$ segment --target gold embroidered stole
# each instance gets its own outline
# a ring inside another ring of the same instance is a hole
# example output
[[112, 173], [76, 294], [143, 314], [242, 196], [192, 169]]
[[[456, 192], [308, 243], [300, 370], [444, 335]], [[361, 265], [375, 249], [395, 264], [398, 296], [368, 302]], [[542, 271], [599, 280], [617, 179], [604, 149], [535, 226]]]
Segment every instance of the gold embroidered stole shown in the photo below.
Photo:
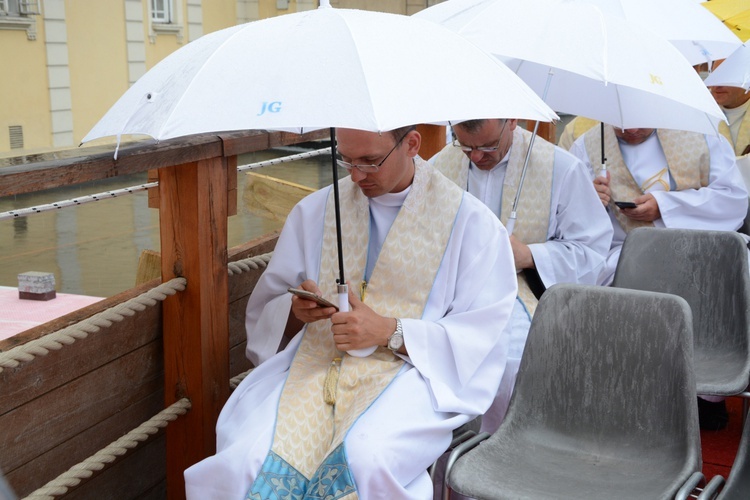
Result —
[[574, 140], [585, 134], [586, 132], [595, 126], [599, 125], [601, 123], [599, 121], [587, 118], [580, 116], [574, 117]]
[[[710, 163], [708, 147], [702, 135], [684, 131], [661, 129], [657, 131], [657, 136], [667, 159], [669, 174], [674, 181], [677, 190], [694, 189], [707, 186]], [[653, 227], [653, 222], [633, 221], [615, 207], [614, 201], [630, 201], [645, 193], [635, 180], [624, 162], [616, 135], [612, 126], [606, 125], [604, 129], [604, 144], [610, 178], [611, 199], [610, 207], [623, 230], [627, 233], [637, 227]], [[601, 167], [598, 161], [592, 161], [591, 158], [601, 158], [601, 138], [599, 130], [587, 133], [584, 140], [587, 152], [593, 167], [595, 175], [599, 175]]]
[[[387, 386], [402, 367], [404, 361], [382, 346], [367, 358], [352, 357], [336, 350], [330, 330], [331, 324], [328, 320], [309, 323], [294, 359], [280, 401], [272, 450], [309, 480], [326, 457], [342, 443], [349, 428]], [[421, 318], [446, 248], [464, 193], [422, 160], [417, 158], [414, 181], [410, 191], [386, 238], [367, 287], [365, 303], [379, 314], [390, 317]], [[350, 178], [340, 180], [341, 218], [346, 272], [354, 287], [364, 277], [367, 258], [370, 220], [368, 200]], [[319, 285], [325, 297], [335, 298], [338, 273], [333, 195], [332, 189], [326, 206], [325, 227], [321, 257]], [[325, 404], [323, 396], [324, 382], [331, 360], [336, 357], [341, 357], [335, 407]]]
[[733, 146], [736, 156], [740, 156], [744, 150], [750, 143], [750, 108], [748, 108], [743, 117], [738, 132], [736, 144], [732, 139], [731, 132], [728, 125], [723, 120], [719, 124], [719, 131]]
[[[553, 168], [554, 164], [554, 145], [537, 137], [535, 141], [517, 210], [517, 218], [513, 234], [525, 244], [542, 243], [547, 240], [551, 206]], [[515, 199], [530, 139], [532, 134], [516, 126], [513, 132], [514, 136], [504, 180], [502, 197], [501, 220], [506, 226]], [[464, 189], [468, 187], [469, 158], [458, 148], [448, 145], [441, 152], [435, 161], [435, 167], [450, 179]], [[523, 274], [518, 274], [518, 296], [532, 317], [538, 303]]]

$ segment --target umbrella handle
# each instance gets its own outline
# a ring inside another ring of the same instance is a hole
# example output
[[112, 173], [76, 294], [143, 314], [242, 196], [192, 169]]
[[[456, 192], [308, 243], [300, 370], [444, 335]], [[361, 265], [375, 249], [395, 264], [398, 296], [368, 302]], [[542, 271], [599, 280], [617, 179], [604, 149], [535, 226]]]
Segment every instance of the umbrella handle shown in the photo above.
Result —
[[[348, 289], [348, 284], [341, 285], [337, 285], [338, 291], [338, 300], [339, 312], [349, 312]], [[377, 348], [377, 346], [372, 346], [366, 348], [350, 350], [346, 352], [353, 357], [366, 357], [373, 353]]]

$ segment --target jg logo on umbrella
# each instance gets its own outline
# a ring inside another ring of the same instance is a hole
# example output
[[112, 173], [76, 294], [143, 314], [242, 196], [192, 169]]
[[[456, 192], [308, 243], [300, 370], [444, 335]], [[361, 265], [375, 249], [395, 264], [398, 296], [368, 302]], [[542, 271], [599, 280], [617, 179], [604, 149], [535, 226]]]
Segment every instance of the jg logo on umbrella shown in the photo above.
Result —
[[263, 102], [261, 110], [256, 116], [261, 116], [267, 111], [271, 113], [278, 113], [281, 109], [281, 101], [274, 101], [272, 102]]

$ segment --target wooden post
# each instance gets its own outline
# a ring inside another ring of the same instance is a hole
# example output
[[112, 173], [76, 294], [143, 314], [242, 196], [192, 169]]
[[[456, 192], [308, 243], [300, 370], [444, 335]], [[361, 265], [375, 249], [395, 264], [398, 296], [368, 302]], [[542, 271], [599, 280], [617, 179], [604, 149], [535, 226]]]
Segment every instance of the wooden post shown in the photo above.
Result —
[[[539, 138], [540, 137], [552, 143], [553, 144], [557, 144], [556, 131], [556, 125], [552, 122], [540, 122], [537, 134]], [[526, 121], [526, 126], [527, 130], [532, 131], [536, 122], [531, 120]]]
[[421, 134], [422, 138], [419, 154], [423, 159], [428, 160], [435, 154], [442, 150], [446, 143], [446, 131], [445, 126], [424, 124], [417, 125], [417, 131]]
[[187, 289], [166, 299], [163, 304], [163, 327], [165, 386], [165, 406], [185, 397], [191, 400], [192, 408], [186, 415], [169, 424], [166, 430], [167, 450], [167, 495], [169, 500], [185, 498], [183, 470], [215, 452], [215, 426], [219, 413], [229, 394], [227, 230], [228, 158], [218, 157], [159, 169], [160, 220], [162, 281], [181, 276], [187, 279]]

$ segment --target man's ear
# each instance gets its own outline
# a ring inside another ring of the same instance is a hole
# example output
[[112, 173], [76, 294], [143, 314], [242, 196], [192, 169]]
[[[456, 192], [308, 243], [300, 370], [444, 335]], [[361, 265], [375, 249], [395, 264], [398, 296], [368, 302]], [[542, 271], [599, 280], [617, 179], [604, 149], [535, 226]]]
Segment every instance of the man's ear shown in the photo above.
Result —
[[416, 129], [409, 132], [405, 138], [403, 142], [405, 142], [407, 146], [407, 152], [408, 156], [413, 157], [417, 156], [421, 145], [421, 135]]

